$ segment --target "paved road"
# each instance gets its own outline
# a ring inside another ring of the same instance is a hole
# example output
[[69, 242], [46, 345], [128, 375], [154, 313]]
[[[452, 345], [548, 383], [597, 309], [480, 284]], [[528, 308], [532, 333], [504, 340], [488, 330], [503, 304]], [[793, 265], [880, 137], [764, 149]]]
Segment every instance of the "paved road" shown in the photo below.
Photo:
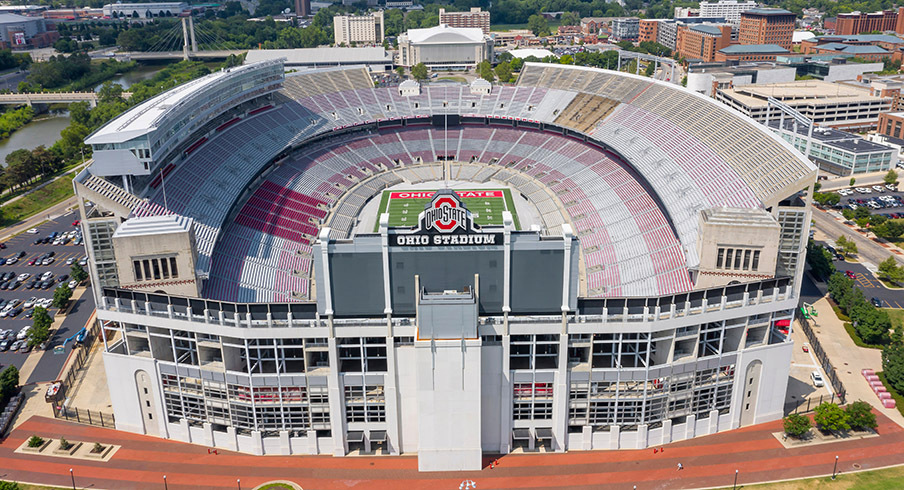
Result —
[[904, 256], [894, 254], [887, 249], [867, 238], [855, 230], [842, 223], [826, 212], [814, 207], [812, 214], [813, 221], [815, 222], [815, 227], [827, 235], [836, 239], [843, 235], [850, 239], [854, 240], [858, 248], [858, 254], [861, 259], [877, 265], [886, 259], [890, 255], [894, 255], [900, 264], [904, 266]]

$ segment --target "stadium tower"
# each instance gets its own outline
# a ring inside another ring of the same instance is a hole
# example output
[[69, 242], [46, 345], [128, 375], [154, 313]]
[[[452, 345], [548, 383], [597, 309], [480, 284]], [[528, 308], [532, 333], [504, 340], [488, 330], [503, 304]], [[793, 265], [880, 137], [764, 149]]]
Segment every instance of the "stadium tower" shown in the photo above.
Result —
[[184, 84], [132, 108], [89, 136], [93, 162], [74, 179], [97, 303], [98, 326], [117, 429], [257, 454], [417, 454], [421, 470], [479, 469], [482, 453], [644, 448], [781, 418], [792, 349], [789, 335], [800, 290], [815, 168], [796, 150], [753, 120], [679, 86], [619, 72], [573, 66], [527, 63], [514, 86], [405, 83], [377, 89], [362, 67], [307, 70], [285, 75], [281, 61], [236, 66]]

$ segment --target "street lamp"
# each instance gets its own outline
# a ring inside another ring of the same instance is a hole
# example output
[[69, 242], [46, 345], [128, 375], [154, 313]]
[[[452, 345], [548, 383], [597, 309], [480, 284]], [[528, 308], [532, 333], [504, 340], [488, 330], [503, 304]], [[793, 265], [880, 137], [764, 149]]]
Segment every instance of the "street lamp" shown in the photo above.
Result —
[[733, 490], [736, 490], [737, 486], [737, 482], [739, 470], [736, 469], [734, 481]]
[[833, 469], [833, 473], [831, 479], [834, 480], [836, 479], [837, 469], [837, 467], [839, 456], [836, 455], [835, 457], [835, 461]]
[[69, 469], [70, 473], [70, 474], [72, 485], [73, 490], [76, 490], [76, 486], [75, 486], [73, 470], [72, 468]]
[[238, 490], [241, 490], [240, 479], [237, 479], [237, 484]]
[[163, 479], [165, 488], [165, 490], [168, 490], [167, 480], [167, 476], [165, 475], [163, 475]]

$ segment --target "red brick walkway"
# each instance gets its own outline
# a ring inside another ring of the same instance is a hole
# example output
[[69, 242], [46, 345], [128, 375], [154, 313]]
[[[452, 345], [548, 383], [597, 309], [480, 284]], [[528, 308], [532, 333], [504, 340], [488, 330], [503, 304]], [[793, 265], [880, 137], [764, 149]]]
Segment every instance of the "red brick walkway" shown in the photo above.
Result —
[[[167, 475], [168, 489], [237, 488], [236, 479], [241, 478], [241, 488], [248, 489], [267, 481], [279, 479], [293, 480], [308, 490], [357, 489], [378, 490], [457, 489], [462, 479], [472, 479], [482, 489], [529, 489], [552, 488], [572, 490], [610, 488], [666, 489], [731, 486], [736, 468], [739, 472], [739, 484], [831, 474], [835, 456], [839, 456], [839, 470], [868, 469], [904, 463], [904, 431], [879, 413], [879, 437], [785, 450], [771, 434], [780, 430], [780, 421], [667, 445], [664, 452], [655, 454], [650, 450], [594, 451], [536, 455], [508, 455], [500, 458], [500, 467], [474, 472], [418, 473], [416, 457], [251, 456], [219, 450], [219, 455], [208, 454], [205, 447], [37, 417], [28, 420], [0, 444], [0, 478], [70, 487], [69, 469], [73, 468], [77, 487], [97, 489], [163, 488], [163, 474]], [[123, 446], [108, 463], [13, 453], [16, 447], [33, 434], [53, 438], [117, 444]], [[684, 464], [684, 470], [677, 471], [677, 462]]]

